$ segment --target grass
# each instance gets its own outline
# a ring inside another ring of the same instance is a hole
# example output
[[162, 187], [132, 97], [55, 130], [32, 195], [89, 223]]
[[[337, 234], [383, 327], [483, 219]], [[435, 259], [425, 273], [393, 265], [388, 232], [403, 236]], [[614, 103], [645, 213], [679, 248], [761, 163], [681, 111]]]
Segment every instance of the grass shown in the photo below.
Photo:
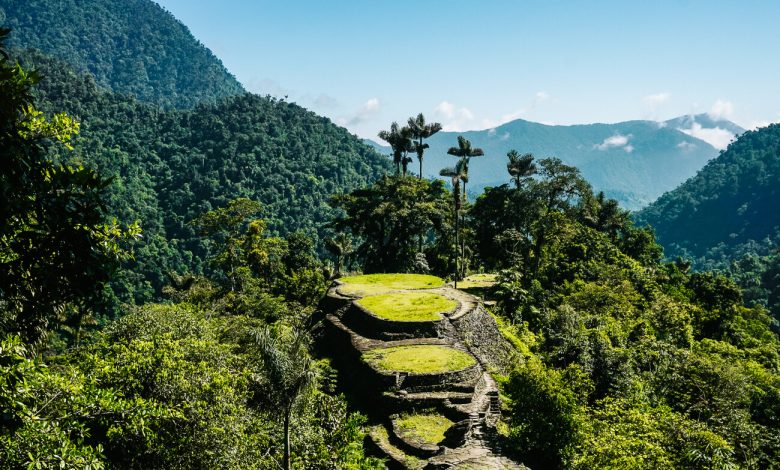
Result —
[[429, 373], [437, 373], [462, 370], [477, 363], [469, 353], [445, 346], [437, 345], [410, 345], [376, 349], [368, 351], [362, 356], [368, 363], [377, 368], [387, 371], [395, 371], [420, 374]]
[[483, 274], [477, 274], [471, 275], [458, 282], [458, 288], [462, 289], [489, 288], [496, 284], [497, 280], [497, 274], [491, 274], [485, 273]]
[[360, 296], [360, 297], [384, 293], [395, 290], [418, 289], [427, 289], [441, 287], [445, 284], [444, 280], [435, 276], [416, 274], [370, 274], [368, 275], [348, 276], [338, 280], [345, 284], [338, 289], [342, 294]]
[[404, 465], [411, 470], [415, 470], [422, 469], [427, 462], [414, 456], [407, 454], [391, 443], [387, 429], [383, 426], [380, 425], [370, 426], [368, 431], [371, 436], [380, 443], [385, 448], [394, 453], [396, 457], [404, 461]]
[[400, 417], [396, 422], [401, 432], [408, 436], [416, 439], [428, 444], [436, 445], [444, 439], [446, 430], [452, 426], [454, 422], [439, 414], [413, 414]]
[[356, 303], [381, 318], [393, 321], [403, 322], [420, 321], [435, 321], [441, 319], [441, 313], [453, 311], [458, 305], [457, 301], [449, 299], [441, 295], [427, 292], [402, 292], [370, 296], [360, 299]]

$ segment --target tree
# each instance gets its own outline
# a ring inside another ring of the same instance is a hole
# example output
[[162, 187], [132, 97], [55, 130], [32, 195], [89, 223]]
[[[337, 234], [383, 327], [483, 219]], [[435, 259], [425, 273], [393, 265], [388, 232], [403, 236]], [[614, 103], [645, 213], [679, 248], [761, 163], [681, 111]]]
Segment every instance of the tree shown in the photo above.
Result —
[[515, 150], [510, 150], [507, 154], [509, 161], [507, 164], [507, 170], [512, 178], [516, 188], [518, 191], [526, 180], [537, 172], [537, 167], [533, 162], [534, 158], [532, 154], [528, 153], [521, 155]]
[[414, 270], [416, 253], [418, 253], [417, 241], [419, 237], [431, 234], [443, 233], [447, 209], [447, 192], [442, 182], [438, 180], [432, 182], [410, 178], [384, 176], [369, 188], [356, 190], [348, 194], [334, 196], [330, 203], [335, 207], [343, 209], [344, 215], [334, 219], [330, 226], [338, 231], [349, 230], [360, 242], [355, 252], [362, 260], [364, 272], [408, 272]]
[[[101, 301], [103, 288], [122, 261], [131, 256], [124, 246], [125, 242], [138, 236], [141, 231], [137, 224], [124, 228], [106, 216], [106, 191], [110, 181], [92, 170], [81, 166], [53, 162], [50, 150], [57, 145], [69, 151], [71, 137], [79, 131], [78, 123], [65, 114], [55, 114], [49, 121], [33, 105], [32, 90], [40, 78], [35, 72], [28, 72], [18, 64], [11, 64], [6, 54], [0, 54], [0, 149], [4, 161], [0, 169], [0, 300], [0, 333], [17, 333], [27, 342], [38, 342], [71, 312], [75, 317], [71, 323], [80, 328], [82, 318]], [[0, 28], [0, 49], [9, 31]]]
[[411, 130], [407, 127], [400, 128], [397, 122], [393, 122], [389, 131], [382, 130], [378, 133], [378, 137], [389, 143], [393, 151], [393, 162], [396, 167], [396, 174], [402, 174], [406, 176], [408, 164], [412, 160], [407, 154], [414, 150], [413, 143], [411, 137]]
[[453, 205], [454, 227], [455, 249], [454, 284], [457, 289], [457, 282], [460, 276], [459, 262], [460, 254], [459, 236], [460, 228], [459, 222], [462, 205], [461, 191], [460, 188], [461, 182], [465, 183], [468, 179], [468, 175], [466, 170], [464, 160], [459, 160], [454, 167], [442, 169], [439, 175], [451, 178], [453, 189]]
[[459, 158], [462, 166], [461, 170], [464, 175], [466, 175], [466, 180], [463, 180], [463, 197], [467, 199], [467, 193], [466, 186], [468, 174], [468, 165], [471, 157], [475, 157], [484, 156], [484, 151], [480, 148], [472, 148], [470, 141], [462, 136], [458, 136], [458, 147], [452, 147], [448, 149], [448, 154]]
[[540, 212], [535, 224], [534, 234], [533, 263], [533, 275], [538, 274], [543, 250], [548, 241], [548, 237], [555, 232], [556, 223], [562, 219], [559, 215], [572, 209], [572, 203], [590, 192], [590, 187], [581, 175], [577, 168], [564, 164], [559, 158], [548, 158], [540, 161], [540, 180], [531, 189], [535, 194], [535, 198], [538, 202]]
[[345, 259], [348, 256], [354, 251], [353, 242], [352, 238], [349, 234], [341, 232], [334, 236], [325, 239], [325, 246], [328, 251], [336, 257], [335, 274], [339, 275]]
[[430, 146], [422, 141], [442, 130], [442, 125], [439, 123], [426, 123], [424, 116], [421, 112], [417, 117], [410, 117], [408, 121], [408, 127], [411, 131], [411, 135], [414, 140], [414, 148], [420, 165], [419, 178], [423, 179], [423, 164], [424, 150]]
[[258, 347], [263, 369], [263, 384], [267, 389], [269, 398], [277, 403], [283, 415], [284, 425], [284, 459], [283, 466], [286, 470], [290, 470], [290, 420], [297, 399], [308, 390], [314, 386], [316, 378], [316, 371], [315, 364], [308, 352], [308, 338], [303, 331], [296, 329], [288, 330], [280, 328], [264, 328], [255, 333], [255, 342]]

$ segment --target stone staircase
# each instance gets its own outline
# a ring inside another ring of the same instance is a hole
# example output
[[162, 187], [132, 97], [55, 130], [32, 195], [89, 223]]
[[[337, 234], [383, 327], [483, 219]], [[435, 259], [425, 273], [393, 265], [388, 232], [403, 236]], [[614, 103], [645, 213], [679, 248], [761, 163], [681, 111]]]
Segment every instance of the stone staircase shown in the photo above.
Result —
[[[439, 320], [423, 322], [415, 321], [388, 321], [363, 308], [355, 302], [361, 297], [345, 293], [337, 280], [321, 303], [321, 320], [318, 343], [334, 361], [352, 402], [368, 417], [371, 423], [367, 445], [378, 455], [385, 458], [390, 468], [448, 469], [453, 468], [495, 468], [522, 469], [527, 468], [502, 455], [495, 427], [501, 412], [501, 403], [497, 385], [488, 371], [501, 368], [501, 360], [508, 361], [513, 348], [502, 338], [493, 319], [482, 307], [479, 299], [447, 286], [426, 291], [457, 301], [457, 308], [450, 312], [443, 312]], [[468, 353], [475, 362], [458, 370], [439, 370], [427, 373], [383, 369], [364, 359], [364, 354], [405, 346], [422, 346], [428, 345]], [[430, 415], [439, 417], [448, 425], [440, 442], [429, 442], [403, 428], [401, 416]]]

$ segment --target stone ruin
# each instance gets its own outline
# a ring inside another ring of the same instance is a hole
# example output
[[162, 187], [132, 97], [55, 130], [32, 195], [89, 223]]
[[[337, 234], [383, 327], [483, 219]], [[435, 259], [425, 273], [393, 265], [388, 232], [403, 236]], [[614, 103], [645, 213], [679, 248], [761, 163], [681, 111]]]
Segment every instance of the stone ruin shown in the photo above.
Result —
[[[368, 446], [378, 456], [386, 458], [389, 468], [439, 469], [461, 468], [508, 469], [527, 469], [503, 454], [496, 427], [501, 411], [499, 392], [491, 373], [507, 373], [512, 362], [518, 360], [516, 351], [500, 333], [494, 318], [485, 310], [479, 298], [448, 286], [423, 290], [457, 301], [457, 307], [453, 311], [439, 313], [440, 319], [431, 321], [393, 321], [375, 314], [356, 302], [363, 296], [336, 280], [320, 304], [315, 330], [320, 349], [332, 358], [351, 402], [369, 418]], [[474, 359], [471, 364], [457, 370], [441, 370], [425, 373], [385, 369], [366, 359], [365, 353], [391, 351], [400, 346], [416, 347], [437, 346], [467, 353]], [[439, 442], [428, 442], [412, 429], [404, 429], [402, 417], [422, 415], [440, 417], [441, 422], [450, 423]], [[389, 289], [386, 293], [421, 292], [416, 289]]]

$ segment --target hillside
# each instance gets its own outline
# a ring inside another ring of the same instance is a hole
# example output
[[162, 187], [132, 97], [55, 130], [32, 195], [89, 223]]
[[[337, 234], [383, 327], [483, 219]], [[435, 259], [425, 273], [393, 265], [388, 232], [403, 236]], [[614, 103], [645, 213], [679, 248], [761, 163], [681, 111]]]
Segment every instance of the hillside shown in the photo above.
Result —
[[324, 224], [332, 218], [334, 211], [327, 203], [330, 194], [359, 188], [390, 169], [389, 162], [341, 127], [294, 104], [249, 94], [228, 98], [218, 105], [201, 105], [191, 111], [165, 111], [127, 96], [103, 91], [90, 76], [77, 74], [65, 64], [37, 53], [27, 52], [25, 62], [33, 64], [44, 77], [37, 91], [37, 102], [44, 111], [65, 111], [81, 122], [81, 132], [75, 142], [75, 152], [63, 152], [60, 158], [81, 161], [114, 179], [110, 192], [109, 210], [125, 222], [139, 220], [145, 232], [136, 253], [137, 262], [126, 270], [117, 291], [122, 300], [146, 301], [152, 298], [167, 281], [167, 272], [202, 271], [209, 250], [189, 222], [206, 211], [223, 206], [232, 199], [242, 197], [260, 201], [270, 233], [284, 235], [300, 230], [320, 238], [325, 236]]
[[215, 102], [223, 98], [243, 93], [243, 88], [214, 55], [196, 39], [185, 26], [157, 4], [148, 0], [0, 0], [0, 24], [13, 30], [9, 45], [26, 48], [35, 48], [70, 64], [79, 71], [91, 73], [99, 86], [121, 93], [133, 95], [139, 100], [159, 104], [167, 108], [191, 108], [201, 102]]
[[[485, 186], [497, 186], [508, 181], [506, 170], [506, 154], [511, 148], [523, 153], [530, 152], [540, 158], [555, 156], [578, 168], [594, 188], [619, 201], [622, 207], [635, 210], [647, 205], [665, 192], [673, 189], [693, 175], [710, 159], [717, 155], [717, 151], [712, 145], [680, 130], [690, 126], [690, 122], [670, 120], [671, 125], [649, 121], [632, 121], [613, 124], [598, 124], [563, 126], [553, 126], [521, 120], [516, 120], [490, 130], [462, 132], [440, 132], [429, 140], [431, 148], [426, 154], [425, 170], [426, 176], [436, 176], [441, 168], [452, 165], [452, 160], [445, 151], [456, 143], [457, 136], [462, 134], [476, 146], [484, 149], [486, 156], [475, 161], [470, 167], [470, 189], [476, 193]], [[702, 116], [694, 116], [695, 121], [705, 128], [715, 125], [738, 132], [741, 128], [726, 121], [708, 121]]]
[[652, 225], [668, 257], [683, 256], [695, 258], [706, 257], [717, 250], [727, 257], [736, 256], [740, 248], [748, 244], [760, 244], [767, 240], [780, 240], [780, 214], [776, 206], [780, 191], [780, 126], [775, 124], [755, 131], [746, 132], [725, 151], [709, 163], [695, 176], [676, 189], [664, 195], [651, 205], [636, 215], [638, 223]]

